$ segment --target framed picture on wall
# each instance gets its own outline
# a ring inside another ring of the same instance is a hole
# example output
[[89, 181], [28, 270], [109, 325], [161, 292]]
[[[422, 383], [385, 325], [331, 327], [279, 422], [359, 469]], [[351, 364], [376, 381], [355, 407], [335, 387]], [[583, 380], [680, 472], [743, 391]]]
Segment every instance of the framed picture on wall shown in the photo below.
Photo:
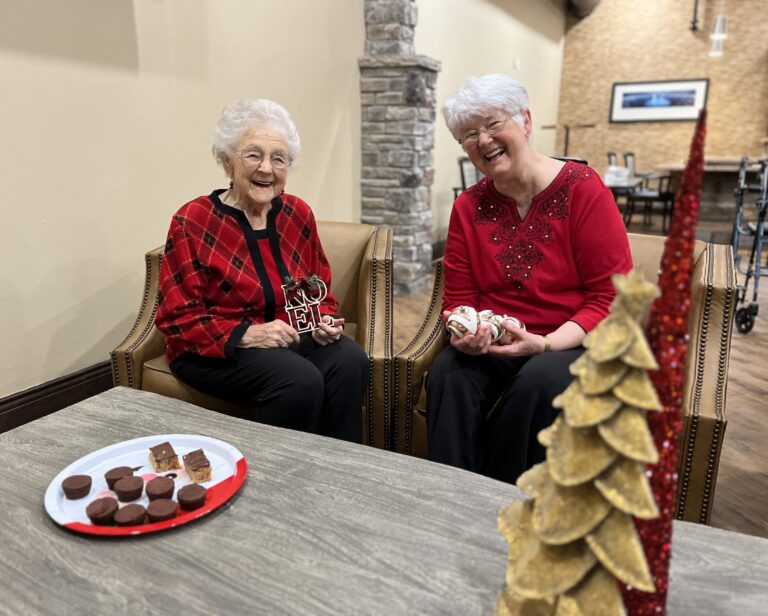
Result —
[[464, 190], [475, 184], [484, 177], [472, 163], [468, 157], [461, 157], [459, 160], [462, 188]]
[[650, 122], [673, 121], [695, 121], [700, 110], [706, 106], [709, 79], [691, 79], [687, 80], [632, 82], [621, 82], [613, 84], [610, 118], [610, 122]]

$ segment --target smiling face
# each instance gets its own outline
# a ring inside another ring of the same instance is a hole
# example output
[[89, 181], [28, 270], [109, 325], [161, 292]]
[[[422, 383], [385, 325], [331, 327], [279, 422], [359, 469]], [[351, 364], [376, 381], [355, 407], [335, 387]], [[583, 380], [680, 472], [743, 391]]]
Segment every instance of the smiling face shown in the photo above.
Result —
[[478, 137], [474, 139], [463, 139], [462, 147], [474, 165], [485, 175], [495, 179], [508, 178], [519, 174], [526, 157], [531, 150], [528, 140], [531, 130], [531, 116], [528, 110], [521, 111], [518, 118], [522, 117], [522, 126], [513, 118], [501, 110], [492, 110], [485, 114], [474, 118], [465, 123], [458, 133], [460, 139], [468, 135]]
[[[280, 133], [267, 127], [255, 126], [245, 131], [238, 142], [235, 153], [224, 164], [225, 171], [232, 181], [231, 195], [235, 203], [244, 208], [262, 209], [270, 204], [272, 200], [283, 192], [287, 176], [288, 168], [276, 168], [272, 162], [273, 158], [282, 156], [288, 159], [288, 148], [284, 138]], [[248, 163], [248, 158], [259, 158], [259, 154], [262, 159], [259, 164]]]

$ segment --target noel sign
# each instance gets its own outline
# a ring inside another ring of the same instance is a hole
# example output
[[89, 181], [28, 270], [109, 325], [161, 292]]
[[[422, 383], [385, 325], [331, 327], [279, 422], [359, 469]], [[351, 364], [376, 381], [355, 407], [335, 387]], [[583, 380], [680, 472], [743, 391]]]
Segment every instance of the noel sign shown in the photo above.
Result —
[[285, 283], [282, 287], [286, 302], [286, 310], [292, 327], [299, 333], [316, 330], [321, 322], [320, 305], [327, 295], [327, 286], [316, 274], [309, 277], [297, 280], [289, 276], [285, 277]]

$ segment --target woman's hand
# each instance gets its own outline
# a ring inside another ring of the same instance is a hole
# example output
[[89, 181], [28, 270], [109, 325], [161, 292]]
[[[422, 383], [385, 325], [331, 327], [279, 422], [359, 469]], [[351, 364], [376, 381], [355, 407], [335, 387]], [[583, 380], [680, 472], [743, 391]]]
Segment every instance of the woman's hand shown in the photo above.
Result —
[[508, 323], [502, 323], [502, 327], [505, 331], [505, 336], [512, 341], [508, 344], [500, 345], [495, 345], [490, 348], [489, 353], [502, 357], [519, 357], [536, 355], [545, 352], [546, 345], [545, 344], [544, 336], [537, 334], [530, 333], [525, 330]]
[[241, 348], [286, 348], [291, 344], [299, 342], [299, 336], [295, 329], [288, 324], [281, 320], [277, 319], [267, 323], [257, 324], [251, 325], [246, 331], [237, 346]]
[[332, 317], [329, 315], [324, 315], [321, 319], [320, 327], [312, 331], [312, 338], [318, 345], [323, 346], [336, 342], [339, 340], [343, 332], [344, 319], [340, 317]]
[[[480, 322], [475, 334], [468, 333], [461, 337], [451, 335], [450, 340], [450, 344], [459, 351], [469, 355], [481, 355], [487, 353], [491, 347], [492, 341], [491, 325], [484, 322]], [[445, 322], [450, 315], [450, 311], [443, 311], [443, 318]]]
[[[518, 357], [536, 355], [547, 351], [547, 346], [545, 342], [545, 336], [528, 332], [513, 325], [508, 321], [503, 321], [502, 326], [506, 339], [511, 340], [509, 344], [492, 346], [489, 352], [500, 357]], [[560, 351], [575, 348], [582, 344], [586, 333], [578, 324], [572, 321], [566, 321], [554, 331], [546, 335], [549, 345], [548, 351]]]

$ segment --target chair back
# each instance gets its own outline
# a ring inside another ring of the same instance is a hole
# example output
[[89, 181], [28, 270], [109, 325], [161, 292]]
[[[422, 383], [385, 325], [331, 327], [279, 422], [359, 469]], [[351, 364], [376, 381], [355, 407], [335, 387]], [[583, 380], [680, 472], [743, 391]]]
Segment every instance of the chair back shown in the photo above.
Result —
[[588, 161], [585, 159], [577, 157], [566, 156], [558, 157], [560, 156], [555, 156], [551, 158], [565, 162], [575, 162], [575, 163], [587, 165]]
[[466, 189], [480, 181], [484, 176], [472, 163], [468, 157], [460, 157], [459, 160], [460, 173], [461, 177], [462, 190], [466, 190]]
[[624, 158], [625, 166], [629, 169], [630, 177], [634, 177], [636, 174], [636, 158], [634, 152], [627, 152], [624, 154]]
[[[650, 281], [656, 283], [660, 273], [660, 263], [667, 237], [632, 233], [628, 233], [628, 237], [634, 266], [634, 268], [638, 270]], [[705, 242], [695, 239], [693, 251], [693, 260], [695, 263], [707, 246]]]
[[332, 279], [330, 290], [339, 302], [339, 314], [352, 324], [357, 318], [361, 269], [368, 244], [377, 227], [365, 224], [324, 221], [317, 221], [318, 234], [331, 267]]
[[669, 175], [664, 175], [659, 177], [659, 182], [658, 186], [659, 192], [662, 197], [666, 197], [670, 194], [671, 176]]
[[607, 152], [608, 164], [610, 166], [617, 166], [618, 164], [618, 160], [616, 152], [612, 151]]

